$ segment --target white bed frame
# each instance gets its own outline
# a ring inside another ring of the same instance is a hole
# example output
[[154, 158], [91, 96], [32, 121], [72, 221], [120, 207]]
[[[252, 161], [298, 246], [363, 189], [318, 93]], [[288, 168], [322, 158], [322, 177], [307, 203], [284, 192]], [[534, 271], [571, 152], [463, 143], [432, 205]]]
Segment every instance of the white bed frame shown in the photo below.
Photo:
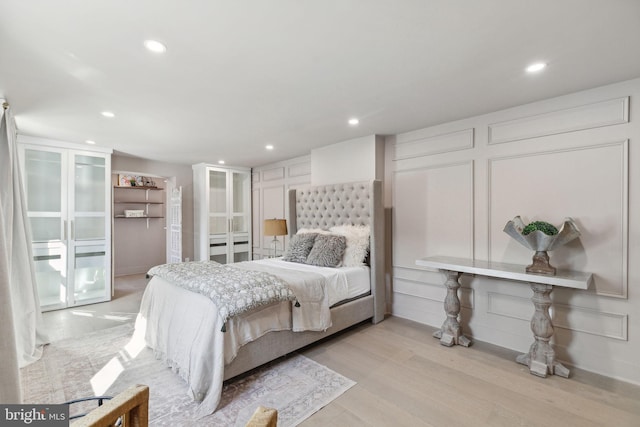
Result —
[[371, 229], [369, 262], [371, 278], [371, 294], [331, 308], [332, 326], [324, 332], [298, 332], [284, 331], [272, 332], [241, 347], [235, 359], [225, 367], [224, 379], [227, 380], [324, 338], [344, 329], [368, 319], [377, 324], [384, 319], [386, 305], [384, 275], [384, 213], [381, 181], [369, 181], [352, 183], [308, 187], [289, 190], [289, 236], [293, 235], [301, 228], [328, 228], [335, 225], [369, 225]]

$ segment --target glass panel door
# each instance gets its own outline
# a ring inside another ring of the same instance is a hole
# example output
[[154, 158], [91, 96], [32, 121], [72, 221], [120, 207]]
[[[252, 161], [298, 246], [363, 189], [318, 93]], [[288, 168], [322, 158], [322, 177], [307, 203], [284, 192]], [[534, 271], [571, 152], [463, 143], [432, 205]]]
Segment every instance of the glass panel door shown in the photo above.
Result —
[[46, 310], [66, 307], [68, 279], [67, 274], [67, 255], [66, 190], [67, 181], [65, 173], [66, 167], [66, 158], [61, 150], [45, 148], [35, 148], [25, 147], [22, 155], [25, 193], [27, 201], [27, 211], [32, 231], [32, 243], [37, 285], [41, 307]]
[[27, 200], [27, 209], [33, 236], [33, 241], [38, 242], [59, 241], [63, 240], [63, 224], [62, 220], [63, 212], [63, 164], [62, 153], [53, 151], [47, 151], [32, 149], [25, 149], [24, 156], [25, 191]]
[[79, 305], [97, 299], [104, 299], [109, 288], [109, 283], [105, 266], [107, 263], [106, 257], [107, 253], [105, 243], [99, 244], [80, 245], [77, 241], [74, 248], [73, 283], [74, 305]]
[[232, 227], [230, 238], [233, 249], [232, 254], [233, 258], [232, 262], [248, 261], [251, 247], [251, 243], [249, 237], [249, 228], [251, 224], [250, 215], [250, 181], [251, 177], [250, 173], [232, 171], [232, 187], [230, 196], [232, 201], [231, 223]]
[[106, 176], [105, 171], [105, 158], [75, 154], [74, 159], [74, 196], [73, 221], [73, 239], [78, 240], [86, 240], [105, 239]]
[[228, 244], [227, 239], [228, 228], [227, 181], [227, 170], [221, 170], [209, 169], [209, 210], [209, 259], [221, 263], [227, 263]]
[[47, 310], [63, 308], [71, 305], [109, 300], [110, 293], [110, 259], [111, 253], [110, 240], [110, 194], [108, 190], [108, 159], [106, 155], [54, 147], [25, 144], [20, 146], [20, 150], [27, 204], [27, 212], [32, 230], [32, 243], [37, 287], [42, 309]]
[[209, 234], [225, 234], [227, 231], [227, 171], [209, 170], [209, 214], [210, 218], [209, 225]]
[[61, 244], [53, 244], [33, 243], [33, 251], [36, 281], [40, 305], [45, 310], [49, 310], [63, 308], [67, 306], [67, 288], [66, 265], [66, 247]]
[[71, 261], [69, 268], [70, 276], [73, 280], [73, 299], [69, 305], [78, 305], [108, 299], [110, 288], [110, 276], [107, 245], [107, 180], [106, 165], [105, 157], [81, 153], [73, 153], [73, 197], [71, 202], [72, 210], [70, 215]]

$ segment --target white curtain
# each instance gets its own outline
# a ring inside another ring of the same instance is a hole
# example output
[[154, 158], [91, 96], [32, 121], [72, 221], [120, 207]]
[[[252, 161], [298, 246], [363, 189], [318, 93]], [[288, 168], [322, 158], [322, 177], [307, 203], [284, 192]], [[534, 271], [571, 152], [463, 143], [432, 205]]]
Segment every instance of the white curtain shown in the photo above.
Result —
[[0, 403], [21, 403], [21, 394], [18, 368], [38, 360], [42, 354], [42, 347], [46, 342], [46, 337], [42, 330], [42, 319], [36, 285], [29, 224], [16, 145], [16, 130], [10, 109], [7, 105], [1, 112], [0, 133], [0, 246], [2, 250], [0, 257], [0, 371], [2, 380], [0, 390]]

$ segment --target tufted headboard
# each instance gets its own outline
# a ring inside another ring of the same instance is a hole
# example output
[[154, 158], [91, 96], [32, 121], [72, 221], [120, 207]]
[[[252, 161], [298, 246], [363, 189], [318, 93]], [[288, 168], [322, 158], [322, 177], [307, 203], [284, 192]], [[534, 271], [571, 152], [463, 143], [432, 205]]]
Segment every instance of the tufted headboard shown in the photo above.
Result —
[[382, 181], [369, 181], [305, 187], [289, 190], [289, 236], [293, 235], [301, 228], [328, 228], [335, 225], [369, 225], [371, 230], [369, 260], [371, 276], [371, 291], [374, 298], [374, 323], [383, 320], [386, 308], [384, 274], [384, 211], [382, 193]]

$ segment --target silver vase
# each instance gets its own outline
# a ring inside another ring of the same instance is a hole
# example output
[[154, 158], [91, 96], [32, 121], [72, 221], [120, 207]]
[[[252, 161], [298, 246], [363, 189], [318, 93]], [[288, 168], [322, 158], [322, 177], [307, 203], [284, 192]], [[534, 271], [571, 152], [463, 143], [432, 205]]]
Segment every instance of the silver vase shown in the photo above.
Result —
[[549, 260], [548, 251], [558, 248], [581, 235], [572, 218], [565, 218], [564, 222], [559, 228], [557, 235], [548, 235], [539, 230], [534, 231], [524, 236], [522, 232], [526, 225], [518, 215], [512, 220], [508, 221], [503, 231], [509, 235], [524, 246], [534, 251], [532, 264], [526, 267], [526, 272], [538, 274], [555, 275], [557, 269], [549, 264]]

